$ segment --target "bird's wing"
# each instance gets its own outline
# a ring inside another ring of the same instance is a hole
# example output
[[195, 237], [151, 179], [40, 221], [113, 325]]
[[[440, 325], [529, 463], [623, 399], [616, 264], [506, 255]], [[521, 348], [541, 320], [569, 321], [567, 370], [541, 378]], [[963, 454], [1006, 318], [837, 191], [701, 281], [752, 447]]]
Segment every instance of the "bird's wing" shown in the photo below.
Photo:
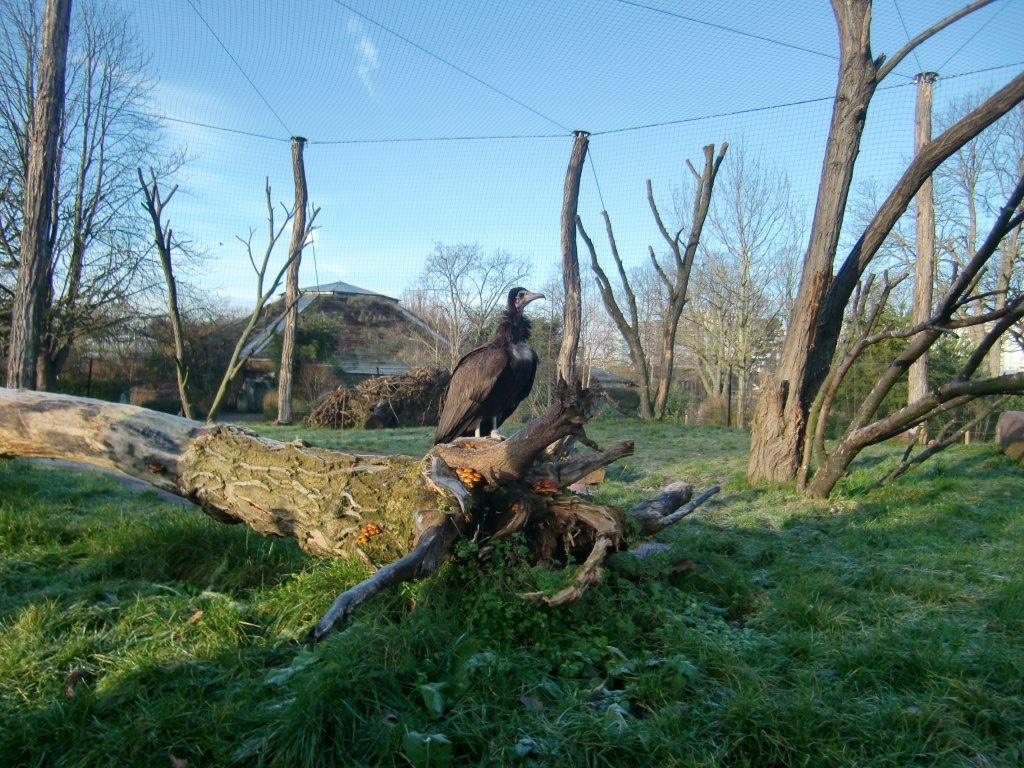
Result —
[[502, 409], [499, 421], [499, 425], [505, 421], [515, 410], [518, 406], [529, 394], [533, 385], [539, 363], [539, 358], [536, 352], [530, 347], [531, 359], [528, 361], [517, 361], [513, 364], [516, 369], [515, 374], [517, 379], [521, 376], [512, 395]]
[[491, 393], [496, 383], [508, 365], [508, 354], [504, 349], [484, 346], [473, 350], [465, 355], [455, 367], [445, 398], [435, 436], [435, 443], [449, 442], [471, 428], [480, 417], [481, 406]]

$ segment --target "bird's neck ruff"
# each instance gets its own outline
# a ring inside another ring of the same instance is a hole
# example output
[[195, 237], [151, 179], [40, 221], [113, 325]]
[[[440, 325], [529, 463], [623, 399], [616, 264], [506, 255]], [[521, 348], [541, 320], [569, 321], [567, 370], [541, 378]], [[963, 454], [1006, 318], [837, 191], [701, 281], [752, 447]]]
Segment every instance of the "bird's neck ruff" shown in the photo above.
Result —
[[531, 321], [521, 313], [511, 309], [504, 312], [498, 326], [492, 343], [499, 345], [507, 343], [515, 344], [529, 339], [531, 331]]

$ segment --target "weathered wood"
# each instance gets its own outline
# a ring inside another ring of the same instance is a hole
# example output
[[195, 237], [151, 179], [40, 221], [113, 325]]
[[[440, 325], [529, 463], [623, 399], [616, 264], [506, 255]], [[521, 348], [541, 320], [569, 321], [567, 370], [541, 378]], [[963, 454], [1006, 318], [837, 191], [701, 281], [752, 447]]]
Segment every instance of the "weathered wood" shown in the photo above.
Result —
[[295, 191], [294, 196], [294, 216], [288, 257], [289, 261], [286, 279], [285, 302], [286, 308], [278, 382], [278, 412], [277, 423], [290, 425], [292, 418], [292, 379], [298, 316], [298, 282], [302, 251], [308, 233], [306, 227], [307, 189], [303, 158], [303, 149], [307, 139], [296, 136], [291, 139], [291, 151]]
[[0, 455], [55, 458], [89, 464], [124, 473], [180, 496], [181, 458], [195, 439], [210, 430], [191, 420], [132, 406], [55, 394], [0, 388]]
[[310, 643], [319, 642], [339, 625], [348, 619], [360, 605], [390, 587], [405, 581], [421, 578], [432, 573], [440, 566], [460, 532], [453, 522], [446, 520], [426, 529], [413, 549], [407, 554], [378, 570], [369, 578], [340, 594], [325, 615], [309, 631], [305, 640]]
[[561, 216], [561, 247], [564, 296], [562, 338], [557, 364], [557, 376], [568, 385], [577, 384], [579, 380], [576, 363], [582, 324], [582, 296], [576, 240], [576, 221], [581, 175], [587, 151], [589, 133], [577, 130], [565, 180]]
[[637, 504], [629, 512], [630, 516], [639, 522], [644, 530], [657, 530], [660, 526], [661, 521], [667, 513], [692, 500], [694, 489], [690, 483], [678, 482], [665, 487], [658, 497]]
[[594, 394], [577, 386], [562, 386], [558, 387], [555, 400], [542, 415], [505, 440], [486, 438], [459, 438], [450, 443], [436, 445], [431, 451], [452, 468], [468, 468], [479, 472], [488, 483], [505, 484], [525, 477], [539, 455], [549, 446], [565, 437], [584, 437], [583, 427], [594, 404]]
[[999, 417], [996, 428], [997, 439], [1001, 450], [1013, 459], [1019, 461], [1024, 461], [1024, 411], [1005, 411]]
[[548, 462], [534, 466], [528, 473], [527, 478], [531, 483], [547, 478], [554, 480], [559, 487], [568, 487], [621, 458], [634, 454], [634, 443], [630, 440], [623, 440], [612, 444], [600, 451], [572, 456], [568, 459], [557, 462]]
[[[310, 447], [299, 441], [281, 443], [232, 425], [210, 425], [129, 405], [23, 390], [0, 389], [0, 455], [58, 458], [116, 470], [191, 500], [220, 522], [243, 523], [262, 534], [295, 539], [305, 551], [318, 555], [358, 558], [377, 571], [365, 581], [342, 593], [308, 637], [316, 642], [349, 616], [359, 605], [393, 584], [428, 574], [437, 568], [461, 535], [473, 536], [487, 552], [487, 543], [522, 530], [535, 560], [557, 566], [581, 562], [568, 586], [552, 594], [528, 596], [554, 606], [574, 599], [599, 579], [605, 555], [626, 548], [627, 514], [615, 508], [563, 493], [561, 489], [593, 469], [632, 452], [631, 441], [616, 442], [606, 450], [560, 462], [535, 463], [551, 440], [580, 432], [593, 397], [582, 389], [561, 387], [560, 400], [543, 416], [504, 441], [468, 438], [436, 447], [424, 458], [344, 453]], [[686, 515], [719, 489], [714, 487], [677, 511], [690, 497], [673, 485], [657, 499], [631, 512], [645, 533], [658, 531]], [[454, 472], [469, 467], [478, 467], [488, 473], [489, 481], [467, 483]]]
[[[915, 240], [916, 259], [914, 273], [913, 301], [911, 311], [911, 324], [922, 323], [931, 316], [932, 311], [935, 262], [935, 218], [932, 177], [930, 175], [921, 185], [916, 195]], [[933, 84], [938, 75], [933, 72], [923, 72], [916, 75], [917, 89], [915, 120], [915, 152], [919, 152], [931, 141]], [[908, 403], [912, 403], [926, 394], [928, 390], [928, 354], [926, 353], [911, 365], [908, 378]], [[921, 440], [927, 440], [927, 423], [917, 427]]]
[[[228, 425], [206, 426], [187, 419], [132, 406], [66, 396], [0, 389], [0, 454], [60, 458], [114, 469], [193, 501], [220, 522], [241, 522], [263, 534], [295, 539], [304, 550], [317, 555], [354, 556], [368, 563], [386, 562], [407, 552], [419, 534], [414, 511], [437, 508], [439, 496], [423, 476], [423, 461], [412, 457], [348, 454], [262, 438], [241, 428]], [[371, 522], [382, 529], [366, 543], [359, 543], [360, 531]]]
[[629, 511], [629, 516], [640, 523], [641, 530], [646, 534], [652, 534], [667, 528], [693, 512], [722, 489], [719, 485], [714, 485], [699, 494], [696, 498], [692, 498], [694, 490], [692, 486], [686, 483], [678, 482], [667, 486], [657, 498], [641, 502]]

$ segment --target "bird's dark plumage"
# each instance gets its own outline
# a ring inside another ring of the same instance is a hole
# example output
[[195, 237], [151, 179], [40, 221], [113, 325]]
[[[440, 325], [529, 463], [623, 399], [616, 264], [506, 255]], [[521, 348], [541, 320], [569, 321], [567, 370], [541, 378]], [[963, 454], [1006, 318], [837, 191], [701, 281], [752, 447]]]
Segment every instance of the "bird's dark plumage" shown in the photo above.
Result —
[[507, 306], [491, 342], [467, 353], [456, 365], [446, 394], [435, 436], [435, 444], [448, 442], [462, 435], [473, 435], [478, 429], [484, 436], [497, 429], [511, 414], [532, 388], [538, 362], [537, 354], [526, 343], [530, 334], [530, 322], [522, 313], [527, 304], [544, 295], [532, 293], [521, 287], [510, 289]]

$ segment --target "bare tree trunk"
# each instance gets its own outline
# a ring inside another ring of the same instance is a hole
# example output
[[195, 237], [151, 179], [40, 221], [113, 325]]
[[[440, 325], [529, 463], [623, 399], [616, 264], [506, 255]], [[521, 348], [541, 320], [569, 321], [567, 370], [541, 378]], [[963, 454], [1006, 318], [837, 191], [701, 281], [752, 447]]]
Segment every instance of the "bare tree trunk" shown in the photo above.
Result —
[[[930, 175], [921, 186], [916, 197], [916, 256], [911, 325], [917, 325], [931, 316], [935, 265], [935, 218], [932, 179]], [[917, 89], [915, 124], [915, 152], [920, 152], [931, 140], [933, 82], [939, 75], [934, 72], [923, 72], [916, 75]], [[910, 368], [908, 386], [908, 403], [912, 403], [921, 398], [928, 392], [928, 356], [926, 352]], [[918, 439], [924, 444], [927, 440], [927, 423], [918, 426]]]
[[53, 191], [61, 118], [64, 102], [66, 60], [70, 26], [71, 0], [47, 0], [45, 8], [39, 74], [39, 91], [36, 98], [28, 142], [29, 154], [25, 184], [19, 270], [12, 310], [6, 382], [9, 387], [32, 388], [36, 383], [36, 366], [51, 257], [51, 234]]
[[681, 243], [682, 228], [673, 234], [668, 231], [656, 203], [650, 178], [646, 183], [648, 203], [658, 228], [673, 254], [672, 276], [662, 267], [652, 246], [648, 246], [649, 258], [660, 282], [664, 287], [668, 309], [661, 320], [660, 329], [661, 348], [656, 386], [652, 386], [651, 365], [642, 346], [639, 316], [635, 293], [626, 274], [616, 243], [607, 211], [603, 212], [612, 253], [627, 302], [628, 320], [616, 299], [609, 280], [598, 262], [596, 251], [578, 216], [577, 226], [591, 253], [591, 265], [597, 279], [603, 303], [622, 335], [639, 378], [640, 402], [640, 418], [663, 419], [672, 382], [676, 338], [680, 317], [687, 300], [690, 275], [704, 224], [708, 214], [715, 181], [729, 144], [723, 143], [716, 158], [713, 144], [704, 146], [705, 164], [700, 174], [688, 160], [688, 166], [696, 181], [690, 232], [684, 247]]
[[166, 206], [177, 191], [176, 184], [165, 197], [161, 198], [158, 181], [155, 172], [151, 171], [151, 187], [146, 183], [141, 169], [137, 169], [138, 177], [145, 199], [145, 205], [153, 226], [154, 242], [161, 265], [167, 291], [168, 318], [171, 326], [175, 350], [174, 357], [177, 386], [183, 413], [189, 419], [195, 418], [193, 405], [188, 390], [189, 372], [186, 357], [185, 340], [178, 299], [176, 279], [174, 275], [172, 258], [173, 232], [169, 224], [165, 225], [162, 218]]
[[[954, 319], [954, 313], [973, 299], [970, 290], [1005, 236], [1020, 224], [1024, 214], [1015, 212], [1024, 197], [1024, 177], [1022, 177], [997, 217], [987, 238], [944, 295], [930, 318], [910, 329], [882, 332], [870, 338], [862, 337], [846, 356], [842, 365], [846, 368], [869, 343], [887, 338], [908, 338], [908, 342], [892, 361], [857, 410], [832, 454], [828, 456], [806, 488], [811, 496], [826, 497], [864, 447], [886, 440], [918, 426], [931, 418], [982, 397], [1005, 394], [1016, 394], [1024, 391], [1024, 373], [984, 378], [972, 378], [991, 350], [1008, 330], [1024, 316], [1024, 295], [1018, 295], [1002, 311]], [[959, 371], [948, 381], [892, 414], [876, 418], [876, 414], [885, 398], [914, 361], [927, 352], [944, 332], [987, 322], [993, 322]]]
[[[1017, 259], [1021, 241], [1021, 227], [1019, 226], [1006, 236], [1000, 245], [1000, 258], [995, 288], [994, 307], [997, 310], [1003, 309], [1006, 305], [1015, 263]], [[990, 354], [988, 363], [989, 375], [998, 377], [1002, 372], [1002, 345], [996, 345]], [[1024, 156], [1018, 161], [1019, 175], [1024, 176]]]
[[870, 44], [871, 0], [833, 0], [832, 4], [838, 28], [840, 47], [839, 76], [812, 228], [797, 295], [775, 376], [767, 381], [758, 402], [753, 428], [747, 474], [750, 481], [787, 481], [797, 476], [805, 438], [808, 410], [832, 362], [846, 304], [868, 261], [877, 253], [874, 237], [892, 230], [878, 225], [894, 210], [901, 214], [913, 193], [942, 160], [944, 151], [953, 152], [1007, 111], [1017, 101], [1018, 77], [957, 126], [970, 134], [959, 144], [960, 131], [947, 131], [916, 159], [833, 281], [833, 265], [868, 106], [879, 83], [917, 46], [962, 17], [992, 2], [988, 0], [973, 1], [915, 36], [889, 59], [873, 59]]
[[796, 476], [801, 456], [808, 411], [813, 395], [805, 391], [805, 380], [808, 376], [808, 352], [814, 345], [819, 309], [832, 279], [833, 264], [869, 103], [877, 85], [877, 70], [870, 51], [871, 2], [844, 2], [832, 0], [839, 33], [840, 53], [839, 75], [809, 244], [805, 256], [799, 288], [783, 345], [778, 371], [765, 381], [753, 424], [748, 469], [749, 481], [786, 481]]
[[649, 364], [640, 336], [639, 317], [635, 294], [626, 274], [617, 246], [608, 212], [602, 211], [603, 216], [613, 258], [614, 258], [627, 303], [629, 318], [625, 316], [616, 299], [611, 284], [599, 263], [593, 242], [586, 231], [580, 217], [575, 217], [579, 233], [588, 247], [591, 257], [591, 266], [596, 276], [600, 293], [605, 307], [626, 343], [629, 356], [638, 378], [639, 407], [638, 416], [644, 420], [653, 419], [651, 380]]
[[290, 424], [292, 419], [292, 400], [294, 356], [298, 314], [298, 283], [302, 250], [308, 233], [306, 227], [307, 189], [303, 158], [303, 150], [306, 139], [302, 137], [293, 137], [291, 142], [295, 195], [294, 218], [292, 225], [292, 235], [289, 251], [289, 264], [286, 280], [285, 300], [286, 312], [283, 335], [278, 387], [278, 424]]
[[693, 265], [703, 228], [709, 212], [716, 178], [729, 146], [727, 142], [723, 142], [716, 158], [714, 144], [704, 146], [705, 164], [700, 174], [688, 160], [688, 166], [696, 181], [696, 185], [689, 234], [685, 246], [680, 245], [681, 229], [673, 237], [667, 230], [656, 205], [650, 180], [646, 184], [649, 205], [658, 227], [673, 253], [675, 265], [674, 279], [670, 279], [657, 261], [653, 248], [649, 246], [649, 253], [652, 263], [668, 291], [669, 309], [662, 321], [661, 334], [662, 345], [660, 359], [658, 382], [653, 405], [654, 417], [659, 420], [663, 419], [672, 382], [675, 354], [675, 343], [680, 317], [688, 299], [688, 288]]
[[[265, 180], [265, 197], [267, 213], [267, 245], [259, 262], [253, 254], [251, 230], [248, 239], [238, 238], [245, 247], [251, 264], [256, 274], [255, 302], [247, 322], [237, 340], [207, 415], [208, 424], [216, 420], [231, 384], [245, 366], [248, 356], [243, 353], [263, 313], [264, 308], [275, 292], [293, 262], [295, 254], [291, 254], [267, 286], [267, 270], [274, 249], [289, 221], [296, 212], [286, 210], [284, 220], [276, 228], [271, 188], [268, 176]], [[305, 225], [304, 242], [312, 228], [320, 209], [315, 207]]]
[[577, 130], [565, 180], [561, 216], [561, 243], [564, 295], [562, 339], [557, 364], [557, 376], [568, 384], [578, 383], [577, 357], [582, 323], [582, 295], [576, 239], [576, 226], [580, 181], [587, 150], [589, 133]]

